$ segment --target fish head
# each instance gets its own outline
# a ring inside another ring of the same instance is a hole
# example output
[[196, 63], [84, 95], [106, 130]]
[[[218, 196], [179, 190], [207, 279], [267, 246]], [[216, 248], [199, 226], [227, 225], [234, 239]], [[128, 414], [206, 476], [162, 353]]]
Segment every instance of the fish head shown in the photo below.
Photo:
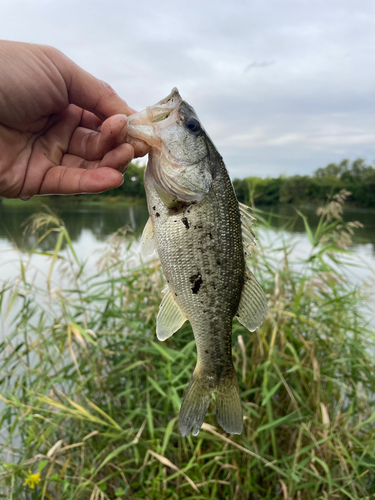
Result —
[[137, 139], [141, 139], [151, 146], [150, 156], [152, 161], [148, 165], [146, 175], [152, 175], [155, 182], [163, 191], [183, 201], [199, 201], [209, 192], [212, 181], [212, 165], [209, 160], [210, 150], [210, 142], [193, 108], [185, 101], [181, 97], [178, 91], [175, 87], [166, 98], [138, 113], [128, 116], [128, 135]]

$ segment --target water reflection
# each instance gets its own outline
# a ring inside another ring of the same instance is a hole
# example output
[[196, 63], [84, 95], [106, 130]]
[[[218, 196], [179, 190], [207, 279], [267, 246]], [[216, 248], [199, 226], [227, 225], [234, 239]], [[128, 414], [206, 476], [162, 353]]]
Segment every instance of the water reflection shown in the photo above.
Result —
[[[81, 205], [73, 206], [69, 198], [61, 198], [54, 201], [53, 211], [62, 218], [73, 242], [87, 241], [87, 232], [91, 235], [91, 244], [100, 246], [100, 243], [105, 242], [111, 234], [121, 227], [128, 226], [133, 230], [136, 236], [140, 236], [148, 217], [147, 206], [118, 206], [114, 205], [109, 207]], [[26, 204], [15, 207], [0, 203], [0, 238], [4, 246], [6, 242], [21, 249], [30, 250], [37, 244], [37, 236], [24, 231], [24, 223], [32, 213], [40, 212], [41, 208]], [[276, 207], [259, 207], [264, 211], [261, 215], [270, 221], [272, 227], [276, 229], [284, 229], [289, 233], [305, 234], [304, 223], [302, 219], [291, 206], [278, 206]], [[371, 253], [375, 255], [375, 210], [355, 209], [345, 209], [344, 220], [349, 221], [359, 220], [365, 227], [357, 230], [355, 240], [357, 244], [366, 243], [371, 245]], [[316, 229], [319, 219], [314, 208], [303, 208], [302, 212], [306, 215], [311, 227]], [[39, 250], [48, 251], [55, 247], [56, 235], [52, 235], [39, 245]]]
[[[285, 229], [291, 233], [305, 234], [306, 232], [303, 219], [297, 213], [295, 209], [291, 206], [277, 206], [275, 207], [259, 207], [259, 209], [265, 212], [262, 216], [266, 219], [270, 221], [272, 228]], [[362, 243], [369, 243], [372, 247], [372, 252], [375, 256], [375, 210], [365, 209], [346, 208], [344, 212], [343, 218], [346, 222], [357, 221], [362, 222], [363, 228], [355, 229], [355, 245]], [[310, 207], [304, 207], [299, 210], [306, 216], [311, 229], [316, 230], [320, 217], [316, 215], [316, 208]]]
[[[89, 231], [98, 243], [104, 241], [119, 228], [125, 226], [130, 227], [139, 237], [148, 217], [147, 206], [114, 207], [106, 208], [94, 206], [69, 208], [67, 201], [63, 201], [54, 208], [54, 212], [64, 221], [71, 239], [74, 243], [82, 239], [83, 233]], [[0, 203], [0, 238], [22, 249], [30, 250], [36, 245], [38, 237], [24, 230], [24, 224], [31, 214], [42, 211], [39, 207], [28, 207], [27, 203], [23, 206], [11, 207]], [[45, 251], [51, 250], [55, 246], [56, 238], [54, 234], [42, 241], [38, 248]]]

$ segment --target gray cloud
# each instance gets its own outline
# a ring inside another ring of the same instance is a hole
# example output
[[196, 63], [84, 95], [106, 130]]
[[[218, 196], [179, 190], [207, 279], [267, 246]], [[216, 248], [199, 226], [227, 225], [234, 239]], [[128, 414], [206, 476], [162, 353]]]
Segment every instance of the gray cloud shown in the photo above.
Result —
[[259, 61], [253, 61], [253, 62], [247, 65], [244, 70], [245, 73], [251, 69], [254, 68], [265, 68], [273, 65], [274, 63], [275, 65], [275, 61], [263, 61], [257, 62]]
[[305, 2], [298, 0], [271, 0], [267, 2], [225, 1], [172, 0], [126, 2], [120, 0], [104, 3], [98, 0], [63, 0], [57, 3], [46, 0], [3, 0], [0, 6], [3, 38], [54, 45], [90, 72], [107, 81], [134, 107], [140, 109], [159, 100], [167, 94], [173, 86], [177, 86], [184, 98], [194, 106], [208, 132], [221, 152], [232, 175], [277, 175], [281, 173], [309, 173], [328, 162], [361, 156], [371, 160], [375, 157], [375, 4], [369, 0], [341, 0]]

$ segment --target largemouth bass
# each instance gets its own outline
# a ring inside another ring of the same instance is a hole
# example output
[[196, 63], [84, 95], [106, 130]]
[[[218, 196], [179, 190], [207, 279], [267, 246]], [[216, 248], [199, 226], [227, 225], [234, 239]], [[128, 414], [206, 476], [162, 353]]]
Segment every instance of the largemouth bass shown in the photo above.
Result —
[[179, 429], [182, 436], [197, 435], [203, 422], [213, 393], [216, 399], [216, 420], [227, 433], [241, 434], [243, 427], [243, 414], [237, 377], [232, 360], [232, 320], [234, 316], [250, 331], [254, 331], [262, 322], [267, 313], [267, 303], [263, 290], [245, 263], [245, 251], [256, 242], [251, 227], [254, 220], [244, 205], [239, 204], [222, 158], [203, 128], [193, 108], [180, 97], [177, 89], [173, 89], [170, 95], [155, 105], [129, 117], [128, 135], [143, 140], [151, 146], [144, 180], [150, 217], [142, 236], [143, 255], [147, 256], [157, 248], [168, 289], [159, 308], [156, 331], [159, 340], [165, 340], [181, 327], [186, 320], [190, 320], [197, 346], [197, 364], [182, 403], [179, 418]]

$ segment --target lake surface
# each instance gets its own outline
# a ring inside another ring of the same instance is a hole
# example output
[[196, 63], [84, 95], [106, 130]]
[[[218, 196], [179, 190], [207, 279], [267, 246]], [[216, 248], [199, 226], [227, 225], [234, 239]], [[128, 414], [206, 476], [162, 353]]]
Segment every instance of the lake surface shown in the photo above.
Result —
[[[86, 262], [86, 272], [95, 272], [100, 250], [103, 250], [112, 234], [120, 228], [125, 226], [131, 229], [131, 233], [138, 241], [149, 216], [146, 206], [102, 206], [77, 204], [69, 198], [62, 197], [54, 201], [53, 210], [64, 221], [79, 259]], [[13, 278], [20, 274], [20, 258], [29, 259], [27, 252], [35, 247], [41, 252], [49, 252], [54, 249], [56, 242], [56, 232], [37, 244], [38, 236], [25, 231], [25, 223], [32, 214], [40, 212], [43, 208], [26, 203], [15, 206], [0, 203], [0, 283]], [[259, 239], [293, 238], [296, 243], [296, 252], [305, 256], [310, 247], [302, 218], [297, 216], [293, 206], [278, 206], [276, 207], [263, 207], [263, 217], [269, 220], [271, 228], [267, 231], [261, 227], [256, 231]], [[357, 230], [352, 251], [368, 265], [375, 268], [375, 210], [355, 209], [345, 209], [344, 216], [345, 221], [359, 220], [365, 227]], [[51, 259], [42, 255], [33, 255], [29, 270], [34, 269], [41, 284], [47, 273]], [[314, 208], [303, 208], [302, 212], [306, 215], [312, 228], [316, 227], [319, 219]], [[365, 269], [358, 271], [352, 279], [356, 281], [365, 279], [371, 274]], [[295, 215], [292, 225], [289, 219]]]

